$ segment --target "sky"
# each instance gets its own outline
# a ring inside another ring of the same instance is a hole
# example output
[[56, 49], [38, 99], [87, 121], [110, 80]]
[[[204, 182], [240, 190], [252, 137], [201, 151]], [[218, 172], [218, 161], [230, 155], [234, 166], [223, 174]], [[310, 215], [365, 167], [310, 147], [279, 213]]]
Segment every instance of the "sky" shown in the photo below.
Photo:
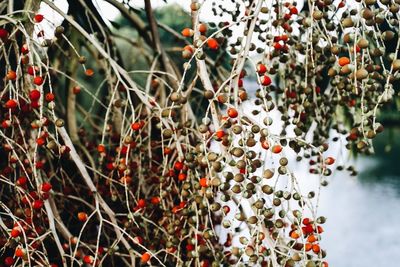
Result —
[[[113, 6], [104, 0], [93, 0], [93, 3], [97, 6], [99, 11], [103, 16], [109, 20], [113, 20], [119, 16], [120, 12]], [[42, 2], [40, 12], [46, 15], [50, 21], [57, 23], [62, 21], [62, 17], [59, 15], [44, 3]], [[211, 16], [211, 1], [204, 1], [204, 5], [202, 9], [202, 19], [206, 20], [210, 20], [213, 16]], [[185, 10], [189, 12], [191, 0], [167, 0], [168, 4], [176, 3], [182, 6]], [[66, 0], [55, 0], [54, 2], [62, 11], [67, 11], [68, 6]], [[131, 6], [138, 8], [144, 8], [144, 0], [131, 0], [130, 2]], [[162, 0], [151, 0], [152, 7], [154, 8], [161, 7], [167, 4]], [[219, 1], [226, 6], [232, 5], [232, 1], [223, 0]]]

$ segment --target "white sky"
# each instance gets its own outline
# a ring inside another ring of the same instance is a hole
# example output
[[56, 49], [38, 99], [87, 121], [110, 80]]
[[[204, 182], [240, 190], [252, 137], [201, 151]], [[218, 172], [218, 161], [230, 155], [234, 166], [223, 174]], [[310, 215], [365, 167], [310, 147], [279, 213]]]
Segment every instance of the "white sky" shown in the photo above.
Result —
[[[98, 7], [99, 13], [109, 20], [113, 20], [120, 15], [120, 12], [113, 6], [104, 0], [93, 0], [93, 3]], [[59, 15], [46, 4], [42, 3], [40, 11], [47, 19], [55, 24], [59, 24], [64, 19]], [[209, 20], [212, 18], [216, 19], [212, 14], [211, 10], [212, 2], [210, 1], [205, 1], [202, 8], [201, 19], [205, 20]], [[167, 0], [168, 4], [177, 3], [183, 7], [186, 11], [190, 12], [190, 0]], [[54, 0], [54, 4], [62, 10], [66, 12], [68, 7], [67, 1], [63, 0]], [[131, 0], [130, 2], [131, 6], [139, 8], [144, 8], [144, 0]], [[151, 0], [152, 7], [154, 8], [161, 7], [167, 4], [162, 0]], [[225, 0], [221, 0], [219, 1], [225, 5], [223, 6], [232, 6], [232, 2]], [[219, 17], [220, 20], [224, 19]]]

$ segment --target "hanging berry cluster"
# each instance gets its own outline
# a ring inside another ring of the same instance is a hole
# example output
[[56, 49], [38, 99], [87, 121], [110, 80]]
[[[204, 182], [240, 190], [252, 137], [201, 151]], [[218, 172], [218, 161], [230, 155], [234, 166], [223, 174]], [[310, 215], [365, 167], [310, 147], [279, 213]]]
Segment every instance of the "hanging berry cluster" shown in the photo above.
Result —
[[[366, 154], [373, 153], [372, 139], [384, 130], [379, 116], [381, 109], [393, 110], [400, 76], [399, 1], [369, 0], [350, 3], [325, 0], [303, 2], [275, 0], [236, 1], [232, 0], [211, 1], [211, 12], [203, 1], [191, 0], [189, 15], [191, 22], [177, 30], [158, 22], [150, 0], [145, 0], [144, 13], [140, 17], [129, 4], [110, 1], [132, 25], [135, 41], [122, 35], [102, 18], [90, 1], [84, 1], [88, 12], [82, 13], [75, 7], [67, 15], [51, 0], [27, 1], [20, 10], [10, 1], [0, 5], [0, 110], [0, 266], [32, 265], [37, 266], [133, 266], [137, 264], [159, 266], [218, 266], [244, 263], [254, 266], [328, 266], [325, 250], [321, 244], [326, 218], [317, 213], [321, 186], [326, 186], [334, 169], [346, 168], [353, 176], [357, 172], [339, 155], [334, 155], [329, 145], [337, 141], [344, 148]], [[120, 44], [122, 40], [141, 52], [136, 56], [145, 63], [147, 69], [127, 69], [125, 60], [130, 57]], [[41, 2], [63, 18], [62, 25], [55, 25], [39, 12]], [[173, 49], [166, 49], [159, 32], [166, 32], [177, 38]], [[311, 189], [303, 184], [305, 178], [316, 182]], [[300, 167], [307, 168], [307, 173], [295, 171]], [[206, 13], [214, 17], [203, 20]], [[79, 4], [66, 1], [71, 7]]]

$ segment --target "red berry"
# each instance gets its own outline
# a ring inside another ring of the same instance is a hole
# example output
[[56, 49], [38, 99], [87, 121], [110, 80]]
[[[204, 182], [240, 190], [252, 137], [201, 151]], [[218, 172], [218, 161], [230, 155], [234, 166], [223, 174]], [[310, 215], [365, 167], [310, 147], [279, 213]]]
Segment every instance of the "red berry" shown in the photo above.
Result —
[[296, 7], [294, 6], [290, 8], [290, 13], [293, 14], [298, 14], [298, 11]]
[[15, 262], [13, 258], [11, 257], [6, 257], [4, 261], [5, 265], [8, 266], [12, 266], [14, 263]]
[[10, 120], [4, 120], [1, 124], [2, 128], [7, 129], [5, 128], [9, 128], [12, 124]]
[[0, 39], [5, 40], [8, 38], [9, 32], [6, 30], [2, 28], [0, 28]]
[[257, 65], [257, 72], [260, 74], [264, 74], [267, 70], [266, 66], [265, 65], [260, 63], [260, 64]]
[[42, 184], [41, 189], [43, 192], [48, 192], [52, 189], [52, 185], [50, 183], [46, 182]]
[[21, 248], [22, 247], [17, 247], [15, 251], [15, 256], [18, 257], [23, 257], [26, 253], [25, 249]]
[[94, 259], [93, 258], [93, 257], [89, 255], [85, 255], [83, 258], [83, 262], [87, 264], [93, 264]]
[[33, 209], [38, 210], [42, 208], [43, 204], [44, 204], [42, 200], [35, 200], [32, 205]]
[[52, 93], [47, 93], [45, 97], [46, 101], [49, 102], [54, 101], [55, 97], [56, 96]]
[[81, 90], [82, 89], [78, 86], [74, 86], [73, 89], [73, 93], [75, 94], [79, 94]]
[[9, 109], [13, 109], [17, 107], [18, 104], [16, 100], [12, 99], [10, 99], [6, 102], [5, 107]]
[[31, 101], [35, 101], [39, 100], [40, 96], [40, 91], [36, 89], [34, 89], [30, 91], [29, 96], [29, 97]]
[[44, 18], [45, 17], [41, 14], [36, 14], [34, 17], [35, 22], [38, 23], [42, 22]]
[[40, 103], [37, 101], [32, 101], [31, 103], [31, 107], [35, 109], [39, 108], [40, 107]]
[[136, 122], [131, 125], [132, 130], [137, 131], [141, 129], [141, 124], [138, 122]]
[[269, 76], [265, 75], [261, 77], [261, 83], [263, 86], [267, 86], [271, 84], [272, 82], [271, 78]]
[[183, 163], [178, 161], [178, 163], [177, 161], [174, 165], [174, 168], [179, 171], [183, 169], [184, 166]]
[[21, 48], [21, 53], [25, 55], [26, 54], [29, 52], [29, 48], [27, 44], [23, 44]]
[[18, 186], [22, 186], [26, 185], [27, 181], [27, 178], [23, 176], [22, 176], [18, 178], [16, 182], [16, 183]]
[[144, 208], [146, 205], [146, 201], [143, 199], [139, 199], [138, 202], [137, 206], [140, 208]]
[[154, 205], [156, 205], [160, 203], [160, 198], [158, 197], [152, 197], [151, 199], [151, 203]]
[[34, 74], [39, 72], [39, 68], [36, 66], [28, 66], [27, 70], [28, 74], [33, 76]]
[[19, 236], [20, 236], [21, 232], [19, 226], [15, 227], [12, 229], [10, 236], [11, 234], [11, 237], [15, 238]]
[[34, 84], [39, 86], [43, 84], [44, 80], [42, 77], [38, 76], [36, 76], [33, 81]]

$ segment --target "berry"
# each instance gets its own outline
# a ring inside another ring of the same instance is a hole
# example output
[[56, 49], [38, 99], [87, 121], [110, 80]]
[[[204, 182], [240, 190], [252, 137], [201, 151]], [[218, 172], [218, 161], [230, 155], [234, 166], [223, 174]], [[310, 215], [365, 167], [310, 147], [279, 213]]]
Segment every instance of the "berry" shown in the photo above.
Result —
[[193, 30], [189, 28], [186, 28], [182, 30], [181, 34], [185, 37], [192, 37], [194, 33], [194, 32]]
[[238, 111], [234, 108], [229, 108], [227, 112], [229, 117], [232, 118], [236, 118], [238, 115]]
[[207, 43], [208, 47], [212, 50], [217, 50], [219, 48], [219, 44], [216, 39], [212, 38], [208, 39]]
[[146, 263], [150, 260], [151, 256], [149, 252], [144, 252], [146, 253], [143, 253], [141, 257], [141, 261], [142, 263]]
[[9, 99], [5, 104], [5, 107], [8, 109], [13, 109], [17, 107], [18, 105], [17, 101], [13, 99]]
[[41, 189], [43, 192], [48, 192], [52, 189], [52, 185], [49, 183], [46, 182], [42, 184]]
[[208, 187], [208, 179], [206, 178], [201, 178], [199, 182], [200, 186], [203, 187]]
[[272, 152], [277, 154], [281, 152], [282, 150], [282, 146], [278, 145], [274, 145], [272, 148]]
[[36, 14], [34, 17], [34, 21], [37, 23], [39, 23], [43, 21], [44, 17], [42, 14]]
[[38, 76], [36, 76], [35, 78], [34, 76], [33, 82], [34, 84], [39, 86], [43, 84], [44, 80], [42, 77]]
[[16, 78], [17, 76], [15, 71], [11, 70], [9, 70], [6, 76], [7, 80], [12, 80], [12, 81], [16, 80]]
[[86, 212], [79, 212], [77, 216], [79, 221], [84, 222], [86, 221], [88, 217]]
[[7, 39], [9, 34], [10, 33], [6, 30], [2, 28], [0, 28], [0, 39], [4, 40], [3, 41]]
[[260, 74], [264, 74], [267, 70], [266, 66], [265, 65], [260, 63], [260, 64], [257, 65], [257, 72]]
[[54, 101], [55, 97], [56, 96], [52, 93], [47, 93], [45, 96], [45, 100], [48, 102]]
[[272, 82], [271, 78], [269, 76], [265, 75], [261, 77], [261, 83], [263, 86], [267, 86], [271, 84]]
[[20, 247], [17, 247], [15, 251], [15, 255], [16, 257], [20, 257], [20, 258], [24, 256], [26, 254], [26, 250]]
[[347, 57], [341, 57], [340, 59], [339, 57], [338, 63], [340, 66], [344, 66], [350, 63], [350, 59]]
[[41, 95], [39, 90], [35, 89], [34, 89], [30, 91], [29, 96], [30, 100], [33, 101], [38, 101], [40, 97], [40, 95]]
[[16, 238], [16, 237], [20, 236], [21, 232], [19, 227], [17, 226], [18, 227], [14, 227], [11, 232], [11, 234], [10, 234], [12, 238]]
[[44, 201], [37, 199], [39, 200], [35, 200], [32, 205], [33, 209], [38, 210], [42, 208], [44, 203], [42, 202]]

